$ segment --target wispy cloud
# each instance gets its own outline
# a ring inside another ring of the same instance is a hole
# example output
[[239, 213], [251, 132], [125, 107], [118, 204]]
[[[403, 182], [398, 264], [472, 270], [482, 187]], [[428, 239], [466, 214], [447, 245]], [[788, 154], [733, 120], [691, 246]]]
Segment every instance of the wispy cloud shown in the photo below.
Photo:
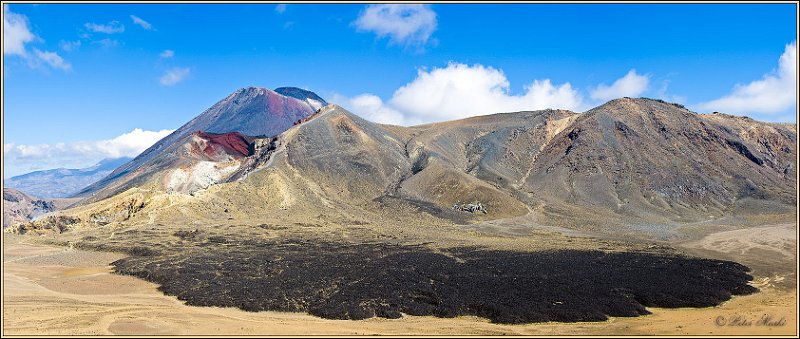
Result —
[[35, 39], [35, 35], [29, 30], [27, 18], [23, 15], [11, 12], [7, 4], [3, 4], [3, 55], [16, 55], [25, 56], [26, 54], [25, 44]]
[[670, 80], [664, 80], [661, 87], [658, 90], [655, 95], [655, 98], [661, 99], [670, 102], [684, 104], [686, 103], [687, 98], [684, 96], [673, 94], [669, 94], [669, 88]]
[[785, 46], [785, 50], [779, 59], [778, 68], [760, 78], [745, 85], [737, 84], [730, 94], [717, 99], [702, 103], [698, 105], [702, 110], [739, 114], [759, 113], [764, 114], [777, 114], [795, 111], [797, 103], [797, 59], [796, 52], [798, 44], [794, 41]]
[[82, 44], [80, 40], [71, 41], [61, 40], [59, 43], [59, 47], [63, 50], [67, 52], [71, 52], [76, 50], [80, 48], [81, 44]]
[[85, 23], [85, 28], [92, 32], [108, 34], [121, 33], [125, 31], [125, 27], [118, 21], [112, 21], [107, 24]]
[[67, 71], [71, 70], [71, 65], [55, 52], [51, 52], [41, 51], [35, 48], [33, 49], [38, 59], [50, 66], [50, 67]]
[[164, 58], [165, 59], [174, 57], [175, 53], [173, 50], [165, 50], [160, 53], [160, 58]]
[[132, 18], [133, 23], [145, 29], [146, 30], [154, 30], [153, 26], [148, 22], [134, 15], [130, 15], [131, 20]]
[[163, 86], [172, 86], [180, 82], [186, 78], [190, 75], [190, 69], [188, 68], [175, 67], [166, 71], [166, 73], [159, 78], [159, 83]]
[[85, 141], [66, 143], [28, 145], [9, 143], [4, 144], [4, 156], [8, 172], [12, 175], [20, 174], [31, 171], [65, 167], [75, 168], [86, 167], [106, 158], [115, 158], [125, 156], [134, 157], [159, 140], [172, 132], [172, 130], [150, 131], [137, 128], [129, 132], [108, 140]]
[[282, 14], [286, 11], [287, 7], [287, 5], [285, 4], [279, 4], [275, 6], [275, 11], [280, 14]]
[[110, 48], [118, 46], [121, 43], [117, 40], [108, 38], [104, 38], [104, 39], [93, 41], [93, 43], [98, 44], [105, 48]]
[[354, 23], [358, 31], [374, 32], [379, 38], [388, 37], [391, 43], [409, 46], [421, 46], [426, 44], [437, 27], [437, 15], [428, 5], [418, 4], [379, 4], [367, 6]]
[[650, 76], [637, 74], [635, 69], [631, 69], [626, 75], [621, 78], [616, 80], [612, 85], [600, 84], [589, 94], [592, 99], [603, 101], [625, 97], [638, 97], [648, 89], [650, 80]]

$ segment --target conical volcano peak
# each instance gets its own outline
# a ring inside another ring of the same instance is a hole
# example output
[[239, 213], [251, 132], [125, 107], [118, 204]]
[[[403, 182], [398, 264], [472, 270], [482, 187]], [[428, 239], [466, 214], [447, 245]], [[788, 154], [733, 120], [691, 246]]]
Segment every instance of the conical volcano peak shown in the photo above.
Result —
[[225, 105], [229, 103], [238, 104], [244, 102], [248, 102], [254, 99], [259, 98], [266, 97], [268, 101], [275, 102], [280, 101], [285, 98], [290, 98], [298, 100], [307, 104], [315, 111], [328, 104], [325, 100], [313, 92], [295, 87], [280, 87], [273, 90], [267, 88], [254, 86], [250, 86], [239, 89], [231, 94], [224, 100], [220, 101], [217, 105]]
[[261, 87], [251, 86], [247, 87], [241, 88], [230, 94], [226, 99], [219, 102], [218, 104], [223, 103], [230, 100], [240, 100], [259, 97], [271, 94], [278, 94], [273, 91], [269, 89]]
[[[99, 198], [110, 195], [130, 186], [125, 181], [130, 179], [125, 176], [134, 172], [147, 162], [187, 136], [197, 131], [213, 134], [223, 134], [234, 132], [250, 136], [273, 136], [284, 132], [296, 122], [312, 115], [327, 102], [312, 92], [290, 87], [280, 89], [289, 96], [266, 88], [251, 86], [238, 89], [181, 127], [146, 150], [130, 162], [120, 167], [107, 177], [79, 192], [79, 197], [102, 191], [94, 197]], [[115, 187], [115, 189], [103, 191], [107, 187]]]
[[322, 102], [323, 106], [328, 103], [314, 92], [295, 87], [278, 87], [274, 91], [282, 95], [292, 97], [297, 99], [304, 100], [309, 98]]
[[308, 103], [316, 109], [318, 109], [328, 104], [325, 100], [320, 97], [315, 93], [310, 91], [295, 87], [279, 87], [274, 90], [275, 92], [285, 96], [294, 98]]
[[239, 89], [234, 94], [254, 93], [263, 94], [267, 89], [262, 87], [254, 86], [250, 86]]

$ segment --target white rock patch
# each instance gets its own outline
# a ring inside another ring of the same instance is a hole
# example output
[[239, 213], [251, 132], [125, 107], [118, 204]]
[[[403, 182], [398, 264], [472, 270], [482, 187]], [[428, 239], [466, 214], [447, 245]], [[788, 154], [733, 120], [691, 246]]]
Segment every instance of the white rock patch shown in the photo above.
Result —
[[167, 191], [171, 193], [176, 192], [189, 194], [206, 188], [222, 181], [229, 175], [238, 169], [240, 164], [237, 162], [233, 162], [225, 164], [208, 161], [201, 161], [186, 169], [176, 169], [170, 174], [167, 185]]

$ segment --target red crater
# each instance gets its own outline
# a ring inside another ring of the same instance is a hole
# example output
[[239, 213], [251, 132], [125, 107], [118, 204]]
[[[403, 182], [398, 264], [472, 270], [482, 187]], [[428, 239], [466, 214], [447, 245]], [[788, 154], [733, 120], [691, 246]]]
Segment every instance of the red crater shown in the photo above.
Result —
[[[233, 132], [221, 134], [206, 133], [202, 131], [198, 131], [194, 134], [204, 139], [208, 140], [209, 144], [205, 151], [207, 153], [215, 153], [215, 149], [219, 148], [214, 146], [220, 146], [228, 153], [232, 155], [248, 156], [250, 155], [249, 142], [244, 136], [237, 132]], [[215, 154], [207, 154], [212, 156]]]

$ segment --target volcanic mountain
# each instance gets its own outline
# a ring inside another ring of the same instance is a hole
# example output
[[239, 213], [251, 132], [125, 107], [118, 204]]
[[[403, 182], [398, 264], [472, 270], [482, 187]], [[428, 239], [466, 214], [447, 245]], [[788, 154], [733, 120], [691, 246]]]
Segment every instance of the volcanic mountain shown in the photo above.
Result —
[[[277, 119], [286, 126], [296, 117], [304, 117], [300, 123], [273, 137], [253, 136], [244, 132], [217, 134], [239, 128], [217, 126], [189, 133], [169, 145], [164, 140], [95, 186], [95, 197], [109, 197], [132, 188], [145, 189], [150, 197], [159, 192], [191, 194], [181, 215], [168, 211], [176, 220], [198, 216], [209, 219], [268, 216], [282, 210], [297, 211], [297, 215], [367, 215], [385, 210], [402, 211], [391, 215], [424, 215], [431, 220], [473, 221], [530, 215], [539, 223], [613, 232], [621, 225], [675, 225], [724, 218], [733, 215], [795, 214], [796, 126], [766, 123], [722, 114], [702, 115], [660, 100], [621, 98], [583, 113], [558, 110], [504, 113], [411, 127], [374, 124], [332, 104], [311, 115], [311, 105], [265, 89], [241, 89], [175, 133], [204, 121], [244, 121], [246, 114], [231, 108], [279, 100], [284, 108], [294, 104], [308, 109], [288, 119]], [[480, 203], [488, 212], [475, 214], [452, 209], [466, 203]], [[283, 92], [292, 95], [307, 96], [306, 92]]]
[[797, 152], [795, 130], [784, 126], [720, 115], [698, 115], [680, 106], [652, 100], [638, 99], [614, 100], [580, 115], [572, 124], [557, 135], [540, 151], [529, 169], [531, 174], [520, 184], [527, 192], [549, 192], [537, 197], [546, 203], [556, 203], [565, 208], [612, 212], [639, 220], [648, 220], [662, 223], [670, 221], [694, 221], [721, 217], [732, 211], [756, 213], [793, 210], [796, 203], [796, 182], [794, 172]]
[[[283, 132], [298, 121], [311, 115], [327, 102], [312, 92], [292, 87], [282, 87], [275, 90], [253, 87], [249, 87], [238, 90], [205, 111], [147, 149], [131, 161], [119, 167], [106, 177], [78, 192], [75, 196], [89, 198], [85, 201], [96, 201], [120, 192], [125, 189], [132, 187], [133, 183], [142, 182], [142, 178], [135, 178], [142, 173], [150, 173], [157, 169], [142, 167], [147, 163], [163, 153], [172, 150], [177, 143], [186, 143], [186, 138], [198, 131], [206, 133], [217, 134], [234, 132], [252, 136], [272, 136]], [[199, 133], [195, 135], [204, 138]]]

